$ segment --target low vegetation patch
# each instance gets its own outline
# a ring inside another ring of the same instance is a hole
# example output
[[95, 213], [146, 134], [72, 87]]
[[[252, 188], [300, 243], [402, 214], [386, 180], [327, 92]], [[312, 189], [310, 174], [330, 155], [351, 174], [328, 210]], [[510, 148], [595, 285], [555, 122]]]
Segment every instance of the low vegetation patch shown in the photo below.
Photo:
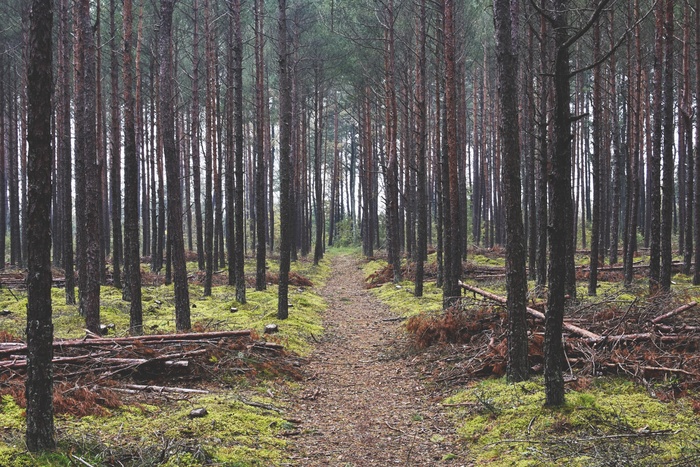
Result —
[[[640, 279], [629, 288], [616, 281], [619, 273], [613, 269], [600, 278], [597, 297], [588, 297], [586, 282], [579, 282], [577, 300], [569, 300], [564, 322], [599, 336], [598, 341], [566, 329], [565, 349], [569, 366], [567, 404], [563, 409], [545, 409], [541, 375], [537, 381], [510, 385], [503, 378], [507, 362], [507, 314], [503, 305], [476, 293], [466, 292], [459, 306], [442, 311], [440, 289], [433, 290], [436, 308], [403, 303], [411, 283], [392, 284], [390, 272], [380, 261], [367, 264], [366, 273], [376, 295], [398, 314], [409, 317], [405, 325], [417, 364], [435, 389], [448, 396], [445, 403], [453, 412], [461, 434], [472, 448], [473, 461], [478, 465], [580, 465], [698, 465], [700, 461], [700, 434], [696, 422], [700, 406], [697, 388], [700, 383], [700, 359], [696, 358], [700, 337], [700, 318], [693, 303], [700, 300], [698, 289], [691, 286], [689, 278], [680, 274], [674, 276], [675, 286], [672, 295], [649, 297], [643, 268], [639, 268]], [[469, 255], [475, 262], [464, 263], [464, 280], [492, 294], [505, 296], [505, 281], [494, 260], [485, 261], [478, 255]], [[529, 335], [529, 359], [533, 375], [542, 373], [544, 329], [542, 321], [531, 314], [528, 319]], [[541, 312], [546, 308], [546, 296], [531, 295], [527, 305]], [[579, 268], [581, 279], [587, 279], [587, 272]], [[470, 388], [453, 397], [465, 384]]]
[[[331, 270], [328, 259], [317, 266], [304, 259], [292, 264], [289, 320], [276, 319], [278, 264], [269, 259], [266, 291], [247, 290], [247, 304], [235, 301], [235, 287], [228, 286], [225, 270], [217, 273], [211, 297], [204, 297], [195, 263], [189, 264], [192, 331], [204, 337], [186, 341], [181, 339], [119, 341], [128, 334], [129, 304], [121, 300], [121, 290], [108, 286], [101, 289], [101, 322], [109, 326], [106, 337], [114, 338], [114, 345], [92, 348], [78, 345], [55, 352], [63, 361], [55, 365], [56, 430], [59, 449], [54, 453], [37, 456], [24, 451], [24, 382], [22, 361], [0, 373], [0, 466], [56, 465], [190, 466], [203, 465], [248, 466], [280, 465], [286, 456], [287, 434], [295, 430], [295, 421], [285, 418], [286, 407], [274, 394], [296, 383], [302, 358], [311, 350], [313, 339], [322, 334], [321, 317], [326, 305], [315, 289], [325, 283]], [[163, 284], [162, 274], [144, 274], [143, 301], [145, 334], [162, 335], [174, 333], [174, 286]], [[19, 289], [0, 289], [0, 341], [8, 348], [21, 343], [26, 325], [26, 291]], [[56, 339], [78, 339], [85, 337], [84, 322], [75, 305], [65, 305], [65, 290], [52, 289]], [[251, 330], [243, 337], [210, 337], [236, 330]], [[277, 324], [276, 334], [264, 334], [265, 325]], [[248, 263], [247, 270], [254, 271], [254, 266]]]
[[621, 465], [649, 466], [656, 465], [696, 465], [700, 460], [700, 430], [691, 398], [665, 403], [651, 397], [645, 389], [627, 380], [616, 378], [608, 378], [578, 381], [577, 388], [567, 392], [565, 406], [555, 409], [545, 408], [542, 379], [509, 385], [502, 377], [473, 383], [469, 388], [445, 400], [443, 404], [451, 410], [460, 433], [471, 446], [472, 461], [479, 465], [504, 466], [598, 466]]

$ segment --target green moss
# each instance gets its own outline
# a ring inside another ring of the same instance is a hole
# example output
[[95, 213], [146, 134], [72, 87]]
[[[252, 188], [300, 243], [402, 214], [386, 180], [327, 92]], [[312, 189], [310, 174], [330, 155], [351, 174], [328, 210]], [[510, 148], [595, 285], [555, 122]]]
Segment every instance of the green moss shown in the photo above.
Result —
[[404, 281], [398, 285], [391, 283], [385, 284], [380, 287], [372, 289], [372, 292], [384, 303], [390, 307], [393, 312], [401, 316], [408, 317], [419, 314], [423, 312], [436, 312], [442, 310], [442, 290], [435, 286], [435, 282], [430, 282], [424, 283], [423, 297], [417, 297], [413, 294], [414, 286], [414, 282]]
[[490, 266], [505, 267], [505, 259], [501, 256], [489, 257], [479, 254], [475, 255], [468, 255], [467, 261], [475, 265], [486, 266]]
[[[245, 404], [231, 393], [190, 399], [165, 407], [145, 406], [140, 408], [126, 407], [115, 410], [107, 417], [59, 418], [57, 424], [62, 449], [77, 453], [95, 465], [112, 465], [116, 461], [128, 465], [153, 465], [190, 466], [210, 464], [251, 466], [276, 465], [281, 463], [287, 443], [279, 434], [288, 424], [277, 411], [262, 409]], [[190, 411], [196, 407], [205, 407], [209, 413], [200, 418], [189, 418]], [[277, 402], [267, 399], [264, 403], [272, 406]]]
[[670, 403], [662, 403], [650, 397], [643, 389], [625, 380], [615, 379], [600, 379], [587, 391], [572, 391], [568, 393], [564, 407], [553, 409], [543, 407], [544, 397], [541, 380], [510, 384], [503, 379], [492, 379], [477, 383], [444, 402], [460, 407], [453, 411], [460, 435], [472, 446], [471, 455], [476, 463], [497, 466], [555, 465], [562, 466], [610, 465], [617, 460], [626, 460], [625, 465], [654, 465], [672, 460], [700, 458], [700, 430], [689, 402], [685, 399]]
[[[280, 404], [267, 396], [269, 387], [261, 371], [261, 379], [233, 381], [235, 388], [217, 395], [195, 398], [180, 402], [165, 399], [161, 406], [123, 407], [111, 410], [108, 416], [79, 418], [63, 416], [55, 417], [58, 442], [58, 452], [35, 457], [25, 451], [24, 440], [25, 420], [23, 411], [9, 395], [0, 400], [0, 465], [9, 467], [78, 465], [70, 457], [74, 455], [95, 466], [112, 465], [138, 466], [149, 465], [192, 466], [196, 465], [261, 466], [279, 465], [284, 461], [287, 442], [279, 433], [292, 427], [278, 412], [249, 406], [237, 398], [242, 390], [253, 393], [248, 399], [270, 406]], [[322, 334], [322, 314], [327, 305], [317, 292], [330, 275], [330, 259], [324, 259], [318, 266], [305, 259], [293, 263], [291, 270], [313, 281], [313, 287], [290, 287], [289, 299], [291, 306], [288, 320], [276, 320], [277, 286], [270, 286], [264, 291], [247, 290], [248, 304], [238, 304], [235, 299], [235, 287], [215, 286], [210, 297], [203, 297], [202, 286], [190, 284], [191, 316], [194, 327], [207, 330], [252, 329], [262, 335], [265, 324], [277, 323], [280, 331], [270, 338], [284, 344], [289, 351], [305, 354], [312, 349], [310, 341]], [[144, 284], [143, 291], [144, 329], [151, 333], [174, 332], [174, 286], [155, 286]], [[66, 305], [64, 289], [52, 289], [55, 335], [60, 338], [84, 337], [84, 321], [75, 305]], [[129, 322], [129, 304], [121, 299], [121, 290], [111, 287], [101, 287], [101, 322], [114, 325], [116, 335], [127, 335]], [[0, 321], [0, 329], [22, 338], [26, 324], [26, 292], [0, 289], [0, 306], [12, 312]], [[189, 411], [196, 406], [205, 407], [210, 414], [202, 418], [189, 419]], [[271, 274], [278, 272], [278, 264], [270, 259], [268, 263]], [[190, 263], [187, 270], [196, 272], [196, 264]], [[248, 271], [255, 270], [249, 263]]]
[[4, 430], [10, 430], [23, 431], [25, 428], [24, 409], [18, 406], [11, 395], [3, 395], [0, 399], [0, 427]]

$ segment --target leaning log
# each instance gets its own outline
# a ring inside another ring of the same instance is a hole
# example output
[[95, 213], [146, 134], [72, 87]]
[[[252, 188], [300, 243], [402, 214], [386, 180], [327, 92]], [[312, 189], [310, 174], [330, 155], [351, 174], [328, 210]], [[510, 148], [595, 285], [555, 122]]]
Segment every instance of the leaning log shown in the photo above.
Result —
[[[464, 289], [480, 295], [503, 305], [507, 304], [506, 298], [483, 290], [460, 281], [459, 284]], [[563, 327], [566, 330], [574, 334], [593, 340], [601, 339], [601, 336], [592, 332], [566, 322], [564, 322]], [[526, 310], [529, 315], [541, 320], [545, 321], [545, 315], [537, 310], [527, 307]]]
[[679, 307], [673, 310], [659, 316], [651, 320], [651, 323], [657, 324], [666, 319], [679, 314], [696, 306], [697, 302], [694, 301]]

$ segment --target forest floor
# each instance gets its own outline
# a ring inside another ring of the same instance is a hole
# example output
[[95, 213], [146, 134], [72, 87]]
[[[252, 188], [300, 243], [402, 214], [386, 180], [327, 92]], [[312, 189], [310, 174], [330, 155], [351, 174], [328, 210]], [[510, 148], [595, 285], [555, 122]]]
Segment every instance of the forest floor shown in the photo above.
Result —
[[354, 256], [336, 255], [332, 262], [332, 273], [325, 287], [319, 291], [329, 304], [324, 316], [325, 332], [304, 369], [303, 389], [293, 396], [294, 416], [302, 422], [303, 428], [293, 442], [293, 460], [304, 466], [344, 465], [349, 466], [393, 465], [418, 466], [434, 465], [459, 458], [464, 445], [460, 446], [454, 426], [439, 403], [440, 399], [420, 376], [401, 324], [394, 314], [369, 291], [363, 287], [364, 277]]

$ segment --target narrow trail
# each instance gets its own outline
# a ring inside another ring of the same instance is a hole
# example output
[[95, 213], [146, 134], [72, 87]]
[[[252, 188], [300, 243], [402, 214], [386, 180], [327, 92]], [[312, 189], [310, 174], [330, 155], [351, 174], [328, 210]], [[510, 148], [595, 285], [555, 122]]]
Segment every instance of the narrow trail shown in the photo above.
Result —
[[332, 263], [333, 271], [327, 285], [319, 292], [328, 301], [328, 310], [324, 316], [325, 334], [304, 370], [305, 378], [302, 389], [291, 402], [294, 407], [294, 417], [302, 421], [302, 433], [291, 440], [294, 463], [301, 466], [372, 466], [400, 465], [409, 466], [464, 465], [453, 427], [441, 409], [438, 398], [432, 397], [430, 391], [421, 381], [407, 353], [400, 323], [389, 320], [396, 317], [368, 291], [363, 288], [363, 277], [356, 259], [350, 256], [335, 256]]

